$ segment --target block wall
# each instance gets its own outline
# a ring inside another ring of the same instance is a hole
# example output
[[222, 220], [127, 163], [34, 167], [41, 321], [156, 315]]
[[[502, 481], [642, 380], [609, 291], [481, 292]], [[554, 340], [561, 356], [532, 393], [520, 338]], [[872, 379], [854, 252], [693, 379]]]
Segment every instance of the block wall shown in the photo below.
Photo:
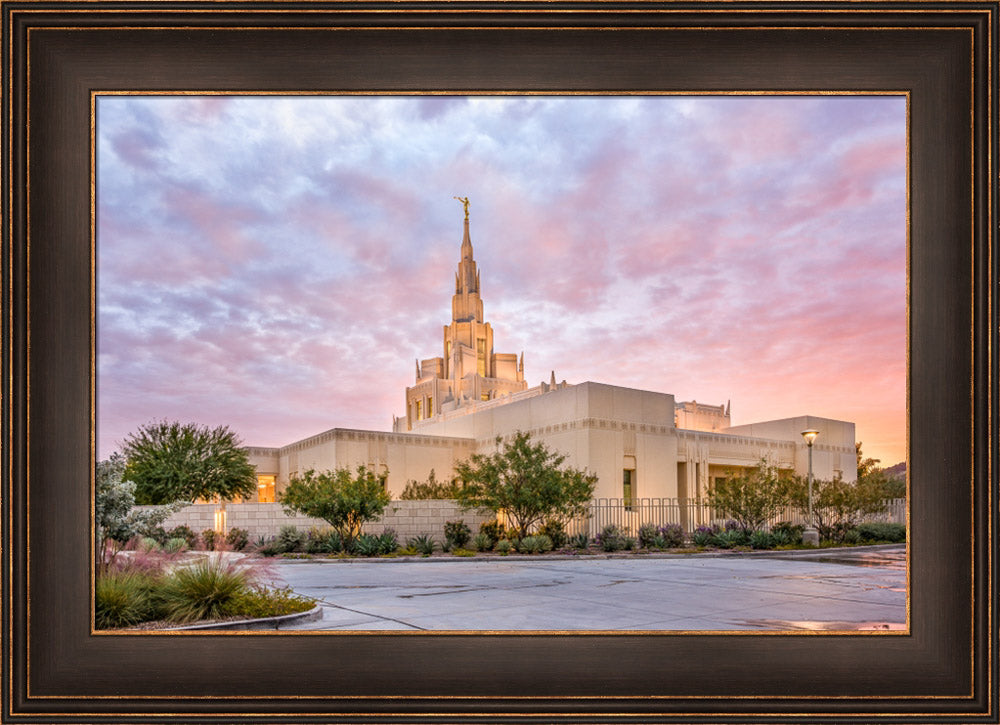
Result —
[[[381, 533], [387, 526], [394, 529], [401, 545], [405, 545], [405, 539], [421, 534], [430, 534], [440, 543], [443, 539], [443, 528], [446, 521], [462, 520], [469, 526], [474, 536], [482, 522], [494, 518], [491, 514], [481, 515], [474, 511], [462, 511], [453, 500], [428, 500], [424, 501], [392, 501], [387, 507], [381, 520], [367, 523], [362, 530], [367, 533]], [[260, 536], [275, 536], [283, 525], [294, 525], [304, 531], [314, 526], [324, 528], [328, 526], [324, 521], [303, 516], [286, 516], [280, 504], [274, 503], [231, 503], [226, 505], [227, 517], [227, 528], [242, 528], [248, 530], [251, 541]], [[186, 525], [196, 532], [213, 528], [216, 504], [194, 504], [172, 514], [163, 525], [168, 530], [179, 525]], [[145, 511], [155, 507], [136, 507]]]

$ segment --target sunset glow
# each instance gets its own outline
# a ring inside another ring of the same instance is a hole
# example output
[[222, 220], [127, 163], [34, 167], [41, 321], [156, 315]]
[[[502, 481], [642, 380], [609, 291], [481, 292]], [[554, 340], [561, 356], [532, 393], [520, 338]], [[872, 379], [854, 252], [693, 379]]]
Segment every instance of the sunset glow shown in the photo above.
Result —
[[494, 326], [496, 351], [523, 353], [529, 387], [555, 376], [575, 384], [587, 380], [668, 393], [707, 404], [730, 404], [733, 425], [807, 414], [855, 422], [866, 453], [890, 465], [906, 458], [906, 100], [902, 96], [678, 97], [107, 97], [98, 99], [98, 456], [104, 459], [131, 430], [157, 418], [232, 427], [248, 445], [281, 446], [334, 427], [389, 430], [413, 379], [414, 359], [441, 355], [441, 327], [448, 322], [464, 212], [454, 196], [468, 196], [471, 231], [487, 320]]

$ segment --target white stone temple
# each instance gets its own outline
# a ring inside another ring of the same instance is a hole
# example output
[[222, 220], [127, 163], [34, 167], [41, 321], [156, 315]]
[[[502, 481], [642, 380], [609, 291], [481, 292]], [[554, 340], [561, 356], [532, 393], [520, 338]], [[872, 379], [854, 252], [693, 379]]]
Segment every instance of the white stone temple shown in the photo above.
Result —
[[813, 446], [813, 474], [818, 478], [856, 479], [855, 424], [811, 415], [731, 427], [729, 405], [707, 405], [693, 401], [677, 402], [672, 394], [587, 382], [557, 382], [554, 372], [548, 381], [529, 389], [524, 379], [523, 354], [494, 353], [494, 330], [484, 318], [479, 274], [472, 250], [467, 199], [462, 199], [466, 209], [449, 324], [443, 326], [442, 355], [418, 361], [414, 384], [405, 390], [405, 414], [393, 419], [392, 432], [334, 428], [278, 448], [249, 447], [250, 459], [257, 467], [260, 502], [270, 502], [294, 473], [363, 464], [387, 473], [387, 489], [396, 498], [409, 480], [425, 481], [433, 469], [438, 480], [450, 479], [454, 464], [475, 452], [493, 452], [497, 439], [522, 431], [567, 456], [566, 464], [593, 472], [599, 479], [594, 497], [626, 499], [662, 497], [699, 500], [716, 479], [737, 468], [755, 466], [764, 457], [782, 469], [807, 473], [808, 449], [801, 432], [811, 428], [820, 432]]

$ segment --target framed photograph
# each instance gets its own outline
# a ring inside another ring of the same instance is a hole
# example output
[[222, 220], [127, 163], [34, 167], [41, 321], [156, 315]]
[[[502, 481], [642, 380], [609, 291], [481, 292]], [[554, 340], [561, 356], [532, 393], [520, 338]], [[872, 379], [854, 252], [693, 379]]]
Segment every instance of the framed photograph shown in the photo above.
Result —
[[[3, 717], [6, 722], [129, 722], [162, 719], [207, 722], [672, 722], [892, 721], [997, 722], [995, 575], [997, 340], [996, 287], [997, 3], [743, 3], [596, 2], [342, 3], [97, 3], [3, 2], [4, 93], [3, 404]], [[92, 604], [93, 467], [98, 456], [96, 128], [101, 97], [252, 96], [452, 97], [585, 96], [595, 102], [629, 97], [862, 96], [905, 98], [907, 193], [907, 335], [908, 631], [903, 634], [748, 633], [418, 634], [94, 634]]]

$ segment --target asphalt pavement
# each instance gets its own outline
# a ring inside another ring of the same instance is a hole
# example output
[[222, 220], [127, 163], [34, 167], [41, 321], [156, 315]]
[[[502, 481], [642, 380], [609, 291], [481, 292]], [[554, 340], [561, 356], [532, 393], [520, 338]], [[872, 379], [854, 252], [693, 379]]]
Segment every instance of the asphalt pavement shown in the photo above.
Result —
[[274, 560], [276, 582], [287, 584], [297, 593], [317, 599], [323, 608], [323, 619], [282, 628], [318, 631], [740, 631], [906, 631], [907, 570], [905, 545], [784, 552], [709, 553], [672, 555], [656, 554], [618, 558], [594, 557], [457, 557], [319, 560]]

